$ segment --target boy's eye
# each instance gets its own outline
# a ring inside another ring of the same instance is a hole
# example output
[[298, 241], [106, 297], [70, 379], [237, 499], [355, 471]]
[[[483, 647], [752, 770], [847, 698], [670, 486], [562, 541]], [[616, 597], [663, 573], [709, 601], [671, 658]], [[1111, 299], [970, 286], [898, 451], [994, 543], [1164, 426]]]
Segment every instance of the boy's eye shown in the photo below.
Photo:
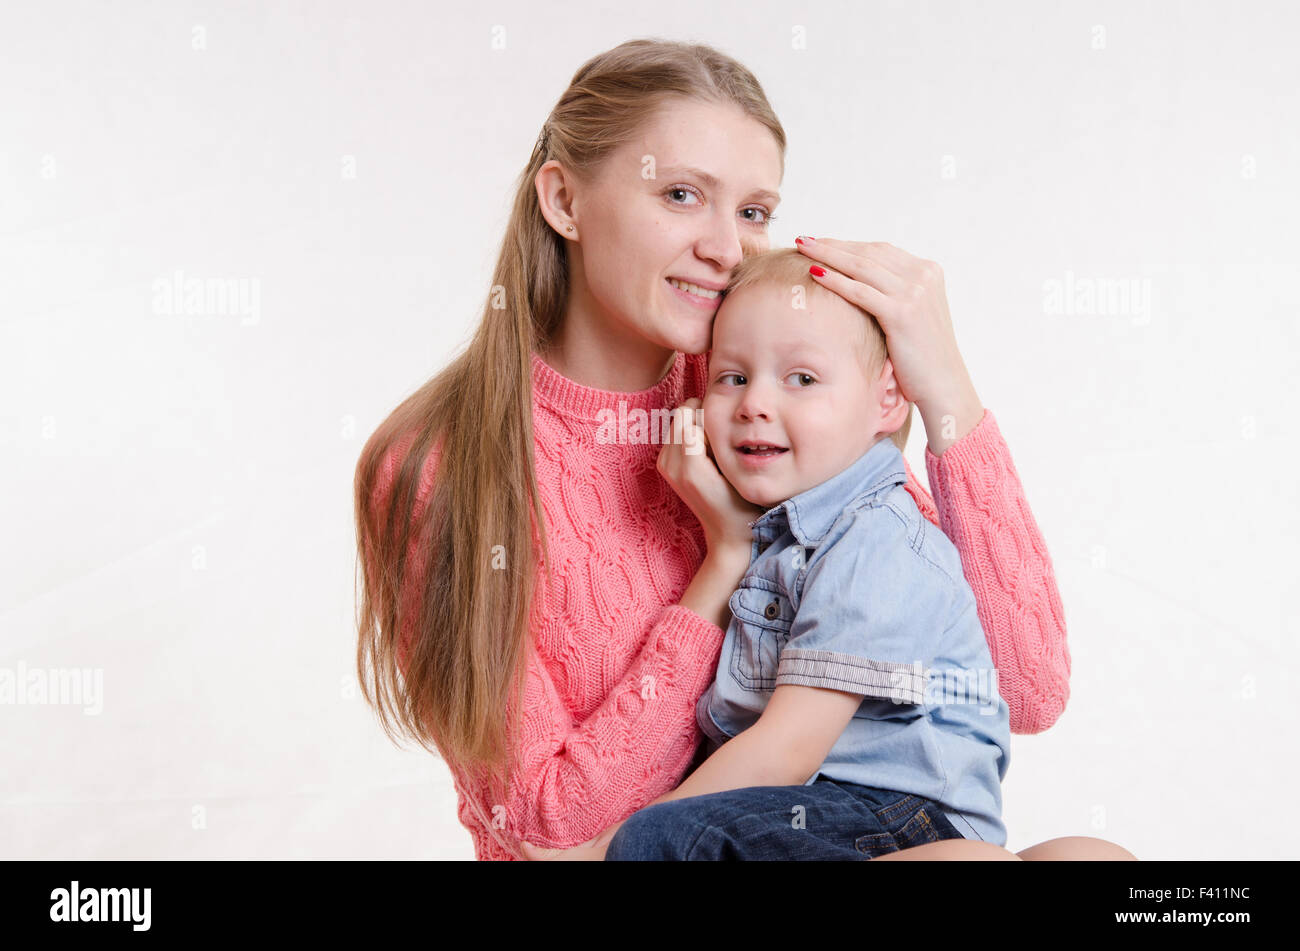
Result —
[[[795, 378], [799, 378], [799, 385], [804, 386], [811, 385], [815, 380], [810, 374], [801, 372], [796, 372], [789, 375], [786, 379]], [[802, 380], [806, 380], [809, 381], [805, 384]]]
[[725, 373], [718, 378], [718, 382], [723, 382], [730, 378], [734, 378], [739, 381], [735, 385], [743, 385], [745, 381], [743, 375], [736, 373]]

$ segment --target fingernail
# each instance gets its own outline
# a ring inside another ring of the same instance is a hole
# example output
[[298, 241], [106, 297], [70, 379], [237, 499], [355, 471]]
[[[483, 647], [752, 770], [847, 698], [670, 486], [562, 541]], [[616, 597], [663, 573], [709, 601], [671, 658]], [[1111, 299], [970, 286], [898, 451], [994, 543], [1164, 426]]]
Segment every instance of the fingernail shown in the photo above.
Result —
[[826, 273], [823, 267], [816, 265], [814, 265], [809, 267], [809, 272], [817, 277], [824, 277]]
[[805, 242], [813, 242], [817, 239], [807, 236], [800, 236], [795, 239], [797, 243], [801, 244]]

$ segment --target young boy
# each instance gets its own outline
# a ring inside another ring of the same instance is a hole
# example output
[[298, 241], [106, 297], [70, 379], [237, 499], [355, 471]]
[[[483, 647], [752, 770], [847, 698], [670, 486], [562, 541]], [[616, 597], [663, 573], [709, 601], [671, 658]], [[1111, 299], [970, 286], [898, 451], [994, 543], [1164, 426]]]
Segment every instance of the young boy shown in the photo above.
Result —
[[819, 285], [807, 273], [807, 258], [790, 249], [750, 257], [736, 270], [715, 320], [702, 424], [719, 470], [745, 499], [769, 509], [755, 521], [751, 565], [730, 602], [732, 613], [714, 683], [699, 701], [696, 718], [711, 742], [711, 755], [679, 787], [622, 822], [605, 849], [605, 859], [865, 859], [941, 838], [970, 838], [1005, 846], [1000, 784], [1009, 764], [1009, 715], [957, 551], [947, 537], [922, 516], [908, 492], [902, 454], [890, 435], [905, 432], [911, 408], [898, 389], [879, 326], [871, 316]]

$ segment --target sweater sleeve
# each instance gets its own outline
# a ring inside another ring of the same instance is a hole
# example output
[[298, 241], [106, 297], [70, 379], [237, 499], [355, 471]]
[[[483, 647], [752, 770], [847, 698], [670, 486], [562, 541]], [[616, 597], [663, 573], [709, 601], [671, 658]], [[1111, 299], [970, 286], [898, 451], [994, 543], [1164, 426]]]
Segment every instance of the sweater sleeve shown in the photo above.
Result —
[[938, 456], [925, 448], [926, 467], [934, 498], [918, 485], [909, 465], [907, 489], [924, 515], [943, 530], [959, 551], [966, 580], [971, 586], [999, 680], [999, 690], [1009, 707], [1012, 732], [1026, 734], [1046, 731], [1061, 716], [1069, 697], [1070, 658], [1062, 607], [1048, 550], [1031, 512], [1007, 446], [988, 408], [977, 427]]
[[[695, 722], [695, 703], [714, 678], [724, 631], [688, 608], [675, 604], [661, 607], [639, 653], [599, 706], [579, 722], [568, 708], [530, 634], [522, 699], [523, 714], [515, 767], [503, 790], [490, 783], [485, 770], [449, 765], [461, 801], [458, 815], [473, 837], [478, 858], [520, 859], [519, 841], [560, 848], [581, 844], [677, 785], [692, 762], [701, 736]], [[383, 460], [372, 497], [381, 513], [404, 449], [400, 445]], [[412, 619], [417, 592], [410, 580], [423, 576], [425, 542], [413, 544], [407, 563], [412, 566], [402, 589], [410, 607], [403, 614]], [[436, 450], [426, 462], [417, 493], [417, 514], [431, 494], [437, 463]], [[404, 670], [413, 631], [405, 626], [400, 636], [399, 661]]]
[[664, 606], [639, 655], [596, 710], [579, 723], [572, 717], [542, 660], [530, 649], [523, 700], [524, 714], [517, 766], [504, 793], [490, 791], [481, 776], [460, 776], [462, 794], [473, 798], [490, 818], [490, 831], [507, 858], [517, 858], [520, 839], [545, 847], [564, 848], [580, 844], [677, 786], [692, 762], [700, 737], [694, 717], [696, 701], [714, 678], [723, 631], [684, 606]]

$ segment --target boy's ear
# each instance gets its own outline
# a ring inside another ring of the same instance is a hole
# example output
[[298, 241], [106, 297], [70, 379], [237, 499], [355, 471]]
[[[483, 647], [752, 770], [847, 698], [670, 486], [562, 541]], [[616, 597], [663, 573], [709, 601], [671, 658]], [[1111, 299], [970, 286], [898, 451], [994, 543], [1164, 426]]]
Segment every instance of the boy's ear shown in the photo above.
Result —
[[898, 384], [893, 371], [892, 361], [887, 356], [878, 381], [881, 387], [880, 424], [882, 432], [894, 433], [909, 420], [911, 407]]

